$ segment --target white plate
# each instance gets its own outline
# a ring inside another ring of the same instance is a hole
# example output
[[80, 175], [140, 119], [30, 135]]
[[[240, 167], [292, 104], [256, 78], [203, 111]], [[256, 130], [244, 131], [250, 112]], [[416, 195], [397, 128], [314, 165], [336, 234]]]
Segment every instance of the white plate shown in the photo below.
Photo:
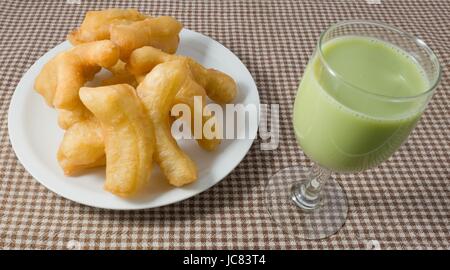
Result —
[[[55, 110], [46, 106], [42, 97], [35, 92], [33, 88], [34, 80], [45, 63], [58, 53], [70, 48], [70, 44], [66, 41], [58, 45], [47, 53], [34, 63], [21, 79], [14, 93], [9, 107], [8, 126], [10, 139], [14, 150], [19, 160], [30, 174], [38, 181], [52, 191], [66, 198], [82, 204], [101, 208], [126, 210], [152, 208], [171, 204], [191, 197], [209, 188], [221, 180], [234, 169], [247, 153], [257, 133], [257, 127], [250, 130], [248, 139], [240, 140], [224, 140], [217, 150], [210, 153], [203, 150], [192, 140], [179, 141], [180, 145], [196, 163], [198, 167], [199, 178], [196, 182], [181, 188], [175, 188], [168, 185], [156, 166], [149, 185], [146, 191], [132, 199], [123, 199], [113, 195], [103, 189], [104, 177], [104, 169], [98, 169], [77, 177], [68, 177], [64, 175], [56, 160], [56, 153], [63, 136], [63, 131], [57, 126], [57, 115]], [[177, 54], [186, 55], [192, 57], [207, 67], [213, 67], [230, 75], [237, 81], [239, 92], [235, 103], [259, 105], [259, 97], [256, 85], [251, 75], [243, 63], [230, 51], [215, 40], [196, 32], [185, 29], [180, 34], [181, 41]]]

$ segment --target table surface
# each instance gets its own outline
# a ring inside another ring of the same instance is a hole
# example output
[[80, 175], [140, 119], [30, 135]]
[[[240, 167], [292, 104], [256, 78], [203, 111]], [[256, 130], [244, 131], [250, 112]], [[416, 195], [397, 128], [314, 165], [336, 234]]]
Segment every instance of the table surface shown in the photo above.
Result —
[[[450, 123], [450, 79], [448, 71], [450, 56], [449, 3], [445, 1], [344, 0], [326, 1], [221, 1], [90, 1], [18, 1], [3, 1], [0, 15], [0, 248], [9, 249], [35, 248], [42, 249], [88, 248], [141, 249], [324, 249], [366, 248], [372, 239], [378, 241], [382, 249], [450, 249], [450, 141], [449, 137]], [[48, 190], [32, 178], [18, 161], [10, 145], [7, 128], [7, 113], [11, 97], [18, 82], [26, 70], [43, 54], [64, 40], [67, 32], [80, 24], [86, 11], [108, 7], [133, 7], [153, 15], [171, 15], [183, 22], [186, 27], [212, 37], [233, 51], [249, 69], [257, 83], [262, 103], [280, 103], [281, 125], [280, 145], [275, 151], [260, 150], [260, 140], [256, 140], [248, 155], [227, 178], [206, 192], [180, 203], [156, 209], [137, 211], [111, 211], [92, 208], [69, 201]], [[263, 193], [268, 177], [280, 169], [295, 164], [307, 166], [311, 163], [296, 144], [290, 120], [294, 98], [301, 75], [321, 31], [334, 22], [349, 19], [365, 19], [383, 22], [398, 27], [422, 38], [435, 50], [444, 68], [442, 81], [420, 123], [407, 141], [395, 155], [378, 167], [360, 174], [336, 176], [348, 194], [349, 214], [347, 222], [337, 234], [325, 240], [309, 241], [294, 239], [277, 228], [272, 222], [264, 206]]]

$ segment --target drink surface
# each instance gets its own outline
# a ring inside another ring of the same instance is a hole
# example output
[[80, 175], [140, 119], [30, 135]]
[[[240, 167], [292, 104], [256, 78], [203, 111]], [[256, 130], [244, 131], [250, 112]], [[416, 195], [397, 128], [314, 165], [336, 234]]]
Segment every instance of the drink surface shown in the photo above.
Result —
[[400, 98], [419, 95], [428, 89], [429, 83], [422, 69], [412, 56], [391, 44], [372, 38], [348, 36], [333, 39], [325, 43], [322, 47], [323, 62], [318, 53], [314, 55], [304, 73], [296, 98], [293, 117], [295, 133], [301, 147], [308, 157], [322, 166], [337, 171], [349, 172], [363, 170], [379, 164], [390, 156], [407, 137], [420, 117], [424, 102], [413, 99], [405, 101]]

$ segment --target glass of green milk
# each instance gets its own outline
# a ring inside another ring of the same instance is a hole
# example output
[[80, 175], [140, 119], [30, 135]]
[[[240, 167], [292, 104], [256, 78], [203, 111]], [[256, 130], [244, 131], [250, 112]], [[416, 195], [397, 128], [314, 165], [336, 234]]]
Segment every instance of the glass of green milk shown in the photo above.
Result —
[[341, 186], [331, 177], [331, 173], [355, 173], [374, 167], [386, 160], [401, 146], [417, 123], [440, 80], [441, 68], [436, 56], [430, 48], [421, 40], [396, 28], [379, 23], [364, 21], [346, 21], [331, 26], [321, 34], [316, 48], [304, 72], [295, 100], [292, 119], [296, 138], [302, 150], [314, 163], [308, 170], [297, 166], [284, 169], [272, 176], [266, 187], [266, 202], [271, 216], [282, 229], [298, 238], [307, 239], [322, 239], [334, 234], [345, 224], [348, 209], [346, 195]]

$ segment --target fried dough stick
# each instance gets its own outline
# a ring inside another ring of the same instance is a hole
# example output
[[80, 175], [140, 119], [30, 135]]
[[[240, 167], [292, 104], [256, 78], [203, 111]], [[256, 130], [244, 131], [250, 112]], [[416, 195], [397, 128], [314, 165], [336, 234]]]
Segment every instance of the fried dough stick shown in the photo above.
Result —
[[[202, 111], [198, 112], [202, 117], [202, 134], [203, 132], [203, 127], [207, 121], [214, 121], [215, 116], [203, 116], [203, 111], [206, 104], [206, 93], [203, 87], [202, 87], [191, 78], [188, 78], [180, 90], [175, 97], [174, 104], [185, 104], [189, 106], [191, 114], [191, 124], [192, 134], [194, 134], [194, 125], [196, 109]], [[197, 140], [198, 145], [204, 149], [208, 151], [212, 151], [216, 149], [221, 141], [216, 135], [214, 138], [209, 139], [204, 136]], [[194, 100], [195, 96], [201, 98], [202, 104], [202, 108], [195, 108], [194, 104]], [[218, 135], [219, 130], [213, 130]]]
[[42, 95], [46, 101], [48, 105], [60, 109], [71, 110], [81, 103], [78, 96], [79, 89], [99, 71], [101, 67], [111, 67], [118, 61], [119, 51], [117, 47], [110, 41], [106, 40], [82, 44], [58, 55], [51, 60], [45, 65], [36, 79], [35, 86], [36, 91]]
[[92, 79], [97, 72], [103, 67], [107, 68], [112, 66], [118, 61], [119, 55], [119, 50], [111, 41], [105, 40], [81, 44], [65, 52], [62, 52], [45, 64], [35, 81], [34, 87], [38, 93], [42, 95], [49, 106], [57, 108], [59, 112], [58, 121], [61, 128], [67, 129], [75, 123], [85, 120], [91, 116], [90, 112], [86, 109], [79, 99], [78, 92], [80, 88], [88, 81]]
[[[206, 105], [206, 93], [203, 87], [202, 87], [190, 76], [177, 94], [174, 100], [174, 105], [179, 104], [185, 104], [189, 106], [191, 114], [191, 124], [192, 134], [194, 134], [194, 115], [195, 111], [194, 100], [195, 97], [200, 97], [202, 101], [202, 108], [197, 109], [201, 109], [202, 121], [202, 132], [206, 122], [211, 120], [214, 124], [214, 116], [203, 116], [203, 111]], [[219, 145], [222, 141], [218, 138], [218, 134], [220, 134], [220, 130], [212, 130], [216, 136], [212, 138], [206, 138], [203, 133], [201, 138], [197, 140], [199, 146], [208, 151], [214, 151]], [[138, 76], [138, 82], [142, 82], [146, 76]], [[217, 127], [214, 125], [214, 129]]]
[[145, 112], [144, 107], [135, 92], [134, 88], [126, 84], [120, 84], [116, 85], [91, 88], [83, 86], [80, 90], [80, 97], [84, 105], [91, 111], [101, 124], [103, 136], [105, 141], [106, 159], [106, 176], [105, 189], [119, 196], [126, 197], [130, 196], [142, 188], [149, 178], [152, 166], [152, 158], [155, 147], [155, 138], [152, 124]]
[[137, 92], [143, 103], [146, 109], [147, 114], [155, 127], [156, 145], [155, 159], [164, 174], [170, 183], [175, 186], [181, 186], [192, 182], [197, 179], [197, 169], [195, 163], [179, 147], [171, 134], [169, 113], [174, 102], [175, 97], [189, 77], [190, 70], [184, 61], [172, 61], [157, 66], [146, 76], [144, 80], [137, 88]]
[[129, 24], [113, 25], [110, 28], [110, 40], [116, 44], [120, 49], [120, 59], [126, 62], [133, 50], [145, 46], [152, 46], [160, 49], [167, 53], [172, 54], [176, 52], [179, 42], [179, 37], [178, 35], [182, 28], [182, 24], [172, 17], [166, 16], [151, 18]]
[[237, 86], [235, 81], [231, 77], [224, 73], [214, 69], [207, 69], [191, 58], [183, 56], [167, 54], [160, 50], [149, 46], [147, 46], [134, 50], [131, 54], [127, 65], [127, 69], [138, 78], [141, 77], [149, 72], [156, 66], [161, 63], [176, 60], [185, 60], [187, 61], [195, 81], [206, 90], [206, 94], [214, 101], [220, 104], [225, 104], [230, 102], [235, 98], [237, 91]]
[[122, 9], [113, 8], [97, 11], [88, 11], [80, 27], [72, 31], [66, 38], [74, 45], [77, 45], [83, 43], [101, 40], [106, 40], [110, 38], [110, 29], [111, 25], [125, 24], [129, 24], [136, 21], [144, 20], [148, 17], [134, 9]]

